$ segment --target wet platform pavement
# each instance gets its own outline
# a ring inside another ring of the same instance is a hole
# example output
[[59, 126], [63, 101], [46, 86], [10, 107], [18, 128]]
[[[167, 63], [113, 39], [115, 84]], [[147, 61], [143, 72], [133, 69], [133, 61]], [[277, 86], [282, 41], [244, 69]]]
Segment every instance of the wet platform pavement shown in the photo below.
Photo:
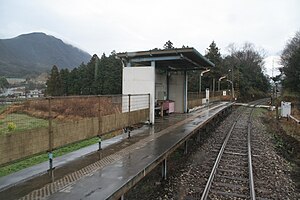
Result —
[[[124, 153], [116, 153], [112, 162], [106, 162], [105, 165], [93, 172], [86, 174], [78, 180], [68, 183], [66, 187], [59, 188], [55, 191], [52, 191], [50, 186], [48, 187], [50, 192], [45, 192], [42, 194], [39, 192], [32, 192], [25, 198], [70, 199], [106, 199], [110, 197], [115, 198], [129, 186], [125, 184], [132, 183], [145, 175], [151, 170], [153, 166], [162, 161], [166, 156], [168, 151], [176, 146], [180, 145], [192, 131], [206, 123], [208, 119], [212, 118], [216, 114], [231, 104], [224, 102], [215, 104], [212, 104], [208, 107], [202, 108], [197, 111], [191, 113], [166, 116], [156, 120], [155, 126], [144, 126], [131, 132], [132, 138], [138, 137], [143, 138], [135, 144], [128, 147], [121, 151]], [[48, 167], [48, 161], [5, 177], [0, 178], [0, 190], [5, 186], [18, 183], [39, 175], [45, 173]], [[81, 160], [81, 158], [97, 151], [98, 143], [55, 159], [53, 164], [57, 167], [68, 167], [67, 164], [75, 160]], [[120, 145], [122, 141], [127, 143], [127, 134], [123, 134], [108, 140], [103, 141], [102, 146], [105, 149], [113, 148], [114, 145]]]
[[[49, 163], [50, 162], [46, 161], [41, 163], [27, 168], [0, 178], [0, 192], [6, 189], [41, 175], [46, 174], [49, 167]], [[173, 124], [186, 118], [192, 114], [177, 114], [179, 115], [165, 116], [162, 118], [158, 118], [153, 130], [152, 128], [150, 131], [150, 127], [146, 125], [135, 130], [131, 131], [131, 137], [135, 137], [137, 135], [145, 135], [147, 136], [153, 132], [158, 132], [172, 125]], [[72, 162], [90, 154], [97, 152], [98, 148], [98, 143], [80, 149], [58, 157], [55, 157], [53, 161], [53, 165], [56, 169], [64, 166]], [[109, 139], [102, 141], [101, 147], [104, 149], [120, 143], [128, 138], [127, 134], [121, 134]], [[203, 106], [199, 109], [204, 108]]]
[[191, 133], [206, 123], [216, 115], [232, 104], [221, 103], [205, 110], [200, 110], [190, 115], [184, 120], [177, 123], [172, 126], [167, 128], [140, 141], [131, 149], [116, 161], [107, 165], [101, 169], [94, 172], [71, 184], [58, 192], [51, 195], [46, 199], [113, 199], [120, 198], [123, 193], [125, 192], [161, 162], [166, 160], [167, 156], [180, 145], [183, 144], [186, 139], [192, 135]]

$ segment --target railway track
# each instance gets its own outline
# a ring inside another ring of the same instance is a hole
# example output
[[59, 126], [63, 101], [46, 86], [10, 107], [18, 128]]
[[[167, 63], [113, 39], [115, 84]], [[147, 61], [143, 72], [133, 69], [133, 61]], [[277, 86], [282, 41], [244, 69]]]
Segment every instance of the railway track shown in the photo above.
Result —
[[[255, 194], [252, 167], [251, 142], [252, 113], [255, 107], [247, 107], [238, 116], [236, 120], [235, 120], [225, 138], [219, 150], [214, 149], [218, 153], [201, 197], [201, 200], [210, 199], [250, 199], [255, 200]], [[253, 102], [255, 106], [262, 101], [257, 102]]]
[[[248, 149], [248, 144], [237, 140], [248, 140], [248, 123], [251, 110], [257, 103], [265, 105], [264, 102], [253, 102], [249, 105], [245, 104], [237, 108], [225, 119], [219, 125], [213, 124], [214, 130], [203, 129], [198, 132], [202, 135], [200, 142], [198, 139], [190, 140], [190, 145], [193, 145], [188, 153], [188, 156], [184, 155], [182, 149], [175, 154], [170, 158], [168, 163], [170, 169], [167, 181], [157, 182], [160, 178], [161, 168], [157, 168], [155, 172], [141, 181], [141, 184], [128, 193], [128, 199], [173, 199], [200, 200], [221, 147], [228, 132], [232, 127], [233, 123], [237, 122], [228, 141], [218, 168], [214, 175], [213, 181], [208, 192], [207, 199], [251, 199], [250, 195], [248, 157], [246, 156]], [[299, 199], [299, 193], [291, 178], [291, 172], [289, 167], [289, 163], [276, 152], [273, 135], [265, 125], [268, 121], [268, 112], [262, 109], [256, 110], [261, 107], [256, 105], [251, 122], [251, 149], [253, 166], [255, 193], [256, 200], [287, 199]], [[236, 148], [234, 153], [228, 151], [234, 146], [240, 147], [240, 153]], [[240, 136], [242, 131], [244, 135]], [[234, 133], [239, 131], [241, 133]]]

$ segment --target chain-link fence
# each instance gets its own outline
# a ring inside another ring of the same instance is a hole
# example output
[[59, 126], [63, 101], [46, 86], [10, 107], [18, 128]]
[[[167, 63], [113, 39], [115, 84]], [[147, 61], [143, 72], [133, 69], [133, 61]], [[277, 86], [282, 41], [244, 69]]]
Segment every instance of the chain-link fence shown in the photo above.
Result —
[[49, 151], [71, 143], [101, 135], [130, 126], [137, 123], [149, 120], [149, 94], [142, 94], [140, 95], [120, 95], [98, 96], [81, 96], [59, 97], [54, 97], [35, 99], [0, 99], [0, 165], [39, 153]]

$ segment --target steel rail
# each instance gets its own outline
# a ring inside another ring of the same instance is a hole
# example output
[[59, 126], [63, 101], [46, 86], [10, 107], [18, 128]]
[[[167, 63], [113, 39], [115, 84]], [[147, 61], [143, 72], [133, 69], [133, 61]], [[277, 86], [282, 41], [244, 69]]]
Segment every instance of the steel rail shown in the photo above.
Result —
[[[251, 144], [251, 139], [252, 119], [252, 114], [255, 107], [260, 103], [264, 101], [266, 101], [266, 99], [262, 99], [264, 100], [253, 101], [254, 105], [249, 108], [252, 108], [248, 119], [247, 128], [247, 146], [248, 160], [249, 180], [250, 199], [254, 200], [256, 199], [255, 194], [254, 184], [253, 171], [252, 165]], [[216, 171], [221, 159], [228, 141], [233, 130], [241, 114], [239, 114], [237, 118], [231, 127], [231, 128], [226, 137], [220, 150], [216, 159], [212, 170], [201, 197], [201, 200], [206, 200], [208, 196]]]
[[249, 180], [250, 196], [251, 200], [256, 200], [255, 194], [254, 183], [253, 170], [252, 165], [252, 161], [251, 144], [251, 139], [252, 121], [252, 116], [254, 109], [258, 104], [263, 102], [267, 100], [269, 98], [265, 98], [267, 99], [257, 100], [251, 111], [248, 121], [248, 155], [248, 162], [249, 176]]
[[213, 181], [214, 175], [215, 177], [216, 170], [218, 166], [222, 156], [225, 148], [229, 139], [230, 136], [233, 131], [234, 128], [240, 115], [239, 115], [236, 120], [231, 127], [231, 128], [226, 137], [220, 150], [214, 165], [208, 180], [203, 193], [201, 197], [201, 200], [206, 200], [209, 193], [210, 188]]
[[251, 200], [255, 200], [256, 199], [255, 195], [254, 182], [253, 172], [252, 165], [252, 161], [251, 144], [251, 137], [252, 121], [252, 115], [254, 108], [251, 111], [248, 122], [248, 154], [248, 161], [249, 177], [249, 182], [250, 192], [250, 196]]

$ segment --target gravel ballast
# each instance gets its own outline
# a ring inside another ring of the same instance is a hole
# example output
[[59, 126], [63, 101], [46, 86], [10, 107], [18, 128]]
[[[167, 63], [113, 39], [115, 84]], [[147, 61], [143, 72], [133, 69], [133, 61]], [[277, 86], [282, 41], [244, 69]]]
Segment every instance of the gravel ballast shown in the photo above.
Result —
[[[131, 190], [125, 195], [125, 199], [200, 199], [215, 159], [225, 136], [234, 121], [244, 107], [239, 107], [234, 111], [213, 130], [208, 131], [205, 134], [204, 129], [201, 133], [201, 142], [195, 140], [191, 141], [188, 155], [183, 155], [183, 149], [177, 150], [168, 160], [168, 180], [162, 181], [160, 176], [161, 170], [160, 166], [154, 170]], [[253, 116], [251, 142], [252, 140], [253, 169], [255, 190], [257, 199], [300, 199], [299, 191], [296, 190], [295, 184], [291, 178], [291, 169], [290, 165], [284, 158], [277, 154], [272, 134], [268, 132], [266, 127], [263, 123], [262, 116], [265, 113], [260, 110], [256, 109]]]

